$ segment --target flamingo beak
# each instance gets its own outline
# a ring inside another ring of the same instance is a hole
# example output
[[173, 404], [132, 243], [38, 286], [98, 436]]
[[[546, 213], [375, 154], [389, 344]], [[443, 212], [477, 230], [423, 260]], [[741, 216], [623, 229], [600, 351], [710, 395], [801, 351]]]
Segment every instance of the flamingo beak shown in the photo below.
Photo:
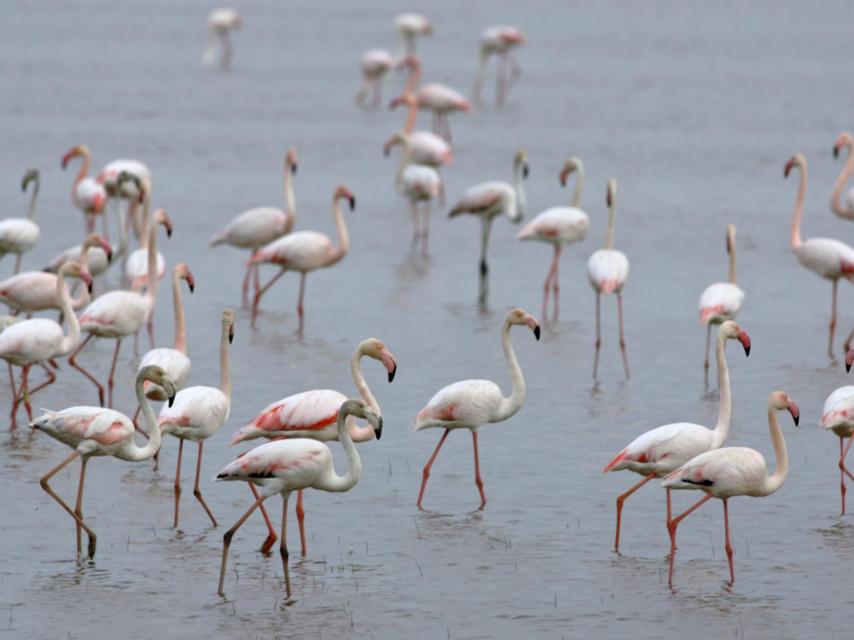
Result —
[[837, 159], [839, 155], [839, 143], [836, 143], [833, 148], [833, 155], [834, 159]]
[[744, 347], [745, 353], [747, 357], [749, 357], [751, 346], [751, 342], [749, 337], [747, 333], [741, 330], [738, 335], [738, 339]]
[[194, 278], [192, 274], [188, 272], [187, 277], [187, 281], [189, 289], [191, 294], [194, 293], [195, 283]]
[[784, 178], [788, 177], [791, 171], [794, 166], [794, 162], [791, 159], [785, 164], [784, 169]]
[[167, 234], [167, 238], [171, 238], [173, 230], [172, 226], [171, 224], [167, 222], [166, 226], [165, 224]]
[[350, 210], [352, 211], [355, 209], [356, 203], [355, 197], [349, 194], [348, 198]]
[[560, 176], [560, 183], [562, 187], [565, 187], [566, 185], [569, 172], [565, 169], [561, 171]]
[[792, 401], [790, 399], [787, 405], [787, 409], [791, 415], [794, 421], [796, 427], [799, 425], [799, 416], [800, 414], [798, 406]]
[[108, 263], [111, 263], [113, 255], [112, 246], [104, 239], [100, 237], [100, 246], [104, 251], [107, 257]]
[[170, 409], [173, 405], [175, 399], [175, 395], [174, 394], [168, 397], [168, 405]]
[[383, 421], [382, 416], [377, 416], [377, 422], [374, 428], [374, 433], [377, 440], [381, 439], [383, 425]]
[[525, 317], [524, 322], [533, 332], [537, 341], [539, 341], [541, 333], [540, 326], [536, 318], [526, 313]]
[[854, 349], [850, 349], [846, 354], [845, 359], [846, 372], [850, 372], [851, 367], [854, 362]]
[[89, 294], [91, 294], [93, 289], [93, 280], [91, 276], [87, 270], [85, 271], [81, 271], [80, 275], [80, 279], [86, 284], [87, 288]]
[[524, 163], [522, 169], [522, 175], [524, 179], [527, 179], [529, 175], [529, 165], [526, 163]]
[[397, 368], [397, 364], [395, 358], [388, 349], [384, 348], [380, 352], [380, 359], [386, 368], [388, 373], [388, 382], [391, 383], [394, 379]]
[[70, 161], [74, 156], [75, 155], [74, 150], [71, 150], [64, 155], [62, 159], [61, 165], [63, 170], [64, 170], [68, 167], [67, 166]]

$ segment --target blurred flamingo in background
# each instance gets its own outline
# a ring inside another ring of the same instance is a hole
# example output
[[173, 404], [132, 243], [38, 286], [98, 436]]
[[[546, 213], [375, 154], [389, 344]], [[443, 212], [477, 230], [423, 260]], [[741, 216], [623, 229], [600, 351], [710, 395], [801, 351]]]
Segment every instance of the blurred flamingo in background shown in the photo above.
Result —
[[[142, 227], [145, 231], [140, 240], [140, 247], [129, 254], [125, 264], [125, 275], [132, 289], [138, 290], [147, 284], [148, 262], [148, 244], [153, 236], [155, 244], [157, 234], [151, 231], [161, 224], [166, 230], [167, 237], [171, 238], [173, 227], [171, 220], [163, 209], [158, 209], [152, 216], [150, 212], [151, 192], [150, 183], [144, 179], [141, 186], [143, 197], [143, 204]], [[161, 281], [166, 271], [166, 265], [165, 258], [159, 251], [155, 250], [156, 268], [156, 278]]]
[[433, 112], [433, 131], [451, 143], [452, 136], [448, 119], [449, 114], [460, 111], [467, 112], [471, 111], [471, 106], [464, 96], [455, 90], [445, 85], [437, 83], [430, 83], [418, 86], [421, 80], [422, 68], [420, 60], [414, 56], [409, 56], [400, 65], [410, 69], [410, 75], [403, 93], [413, 95], [419, 107]]
[[[147, 166], [138, 160], [128, 159], [118, 159], [107, 164], [99, 173], [96, 179], [105, 189], [109, 199], [115, 202], [119, 228], [119, 246], [118, 255], [126, 256], [129, 244], [129, 231], [132, 226], [136, 238], [141, 238], [144, 234], [138, 212], [139, 204], [143, 202], [143, 184], [151, 185], [151, 173]], [[127, 178], [120, 183], [118, 177], [123, 174], [128, 174]]]
[[848, 190], [843, 201], [842, 196], [846, 183], [854, 171], [854, 139], [849, 132], [842, 132], [834, 144], [833, 151], [834, 158], [838, 158], [842, 149], [847, 150], [848, 154], [846, 161], [840, 174], [836, 180], [831, 195], [831, 208], [836, 215], [845, 219], [854, 219], [854, 187]]
[[22, 191], [26, 192], [28, 185], [33, 182], [33, 189], [27, 218], [7, 218], [0, 220], [0, 260], [8, 253], [16, 253], [16, 260], [13, 274], [19, 274], [22, 255], [34, 247], [40, 236], [40, 230], [35, 221], [37, 200], [39, 195], [40, 179], [39, 171], [35, 169], [28, 169], [24, 175], [21, 185]]
[[[840, 455], [838, 463], [840, 471], [841, 515], [845, 515], [846, 509], [846, 488], [845, 479], [847, 474], [849, 479], [854, 480], [854, 476], [845, 464], [845, 459], [854, 440], [854, 401], [854, 386], [844, 386], [835, 390], [825, 401], [820, 424], [825, 429], [831, 431], [839, 437], [839, 443]], [[849, 351], [846, 357], [846, 366], [849, 371], [854, 355], [854, 351]], [[844, 438], [848, 438], [848, 444], [844, 443]]]
[[46, 272], [56, 273], [61, 266], [67, 262], [75, 260], [85, 264], [91, 276], [95, 278], [105, 272], [112, 262], [113, 253], [114, 249], [106, 239], [96, 234], [89, 234], [82, 244], [75, 245], [63, 251], [56, 256], [42, 269]]
[[487, 27], [481, 34], [479, 60], [477, 74], [473, 92], [473, 102], [479, 107], [483, 106], [481, 96], [488, 63], [491, 56], [495, 55], [497, 59], [496, 82], [496, 106], [503, 106], [512, 86], [521, 74], [521, 69], [510, 51], [525, 42], [525, 38], [521, 31], [514, 27], [503, 25]]
[[207, 66], [213, 66], [215, 59], [217, 44], [221, 45], [221, 53], [219, 63], [219, 68], [226, 71], [230, 68], [233, 56], [233, 50], [230, 40], [230, 32], [242, 26], [242, 18], [236, 10], [229, 8], [218, 8], [208, 14], [207, 22], [210, 33], [207, 46], [203, 55], [203, 63]]
[[422, 15], [415, 13], [404, 13], [396, 16], [394, 20], [394, 25], [398, 32], [400, 43], [400, 54], [415, 55], [417, 39], [422, 36], [428, 36], [433, 34], [433, 28], [428, 18]]
[[395, 60], [391, 53], [383, 49], [371, 49], [361, 55], [360, 64], [363, 83], [355, 98], [357, 104], [364, 107], [369, 105], [366, 101], [371, 94], [370, 108], [378, 109], [382, 102], [382, 85], [385, 78], [395, 65]]
[[[78, 157], [82, 158], [80, 169], [72, 187], [71, 195], [73, 204], [84, 214], [86, 233], [92, 233], [95, 229], [95, 216], [103, 213], [107, 198], [106, 188], [94, 178], [88, 175], [91, 162], [91, 153], [87, 146], [79, 144], [69, 150], [62, 158], [62, 168], [66, 169], [72, 159]], [[105, 237], [109, 238], [107, 221], [106, 217], [102, 216], [103, 233]]]

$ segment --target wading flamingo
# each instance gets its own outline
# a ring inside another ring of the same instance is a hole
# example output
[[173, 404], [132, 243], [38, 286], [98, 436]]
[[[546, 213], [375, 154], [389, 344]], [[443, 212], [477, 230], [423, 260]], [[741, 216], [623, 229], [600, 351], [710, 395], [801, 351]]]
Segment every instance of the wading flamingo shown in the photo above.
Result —
[[768, 423], [775, 455], [776, 467], [775, 472], [769, 475], [766, 461], [760, 453], [752, 449], [743, 447], [729, 447], [711, 450], [696, 456], [670, 474], [663, 480], [662, 485], [666, 490], [675, 489], [699, 490], [706, 492], [706, 496], [668, 523], [671, 542], [668, 583], [671, 587], [676, 553], [676, 534], [678, 525], [684, 518], [713, 497], [720, 498], [723, 504], [725, 531], [725, 545], [730, 571], [730, 585], [735, 581], [733, 563], [734, 550], [731, 543], [728, 512], [728, 499], [734, 496], [765, 497], [775, 492], [784, 484], [788, 471], [788, 460], [785, 442], [776, 415], [777, 411], [788, 410], [797, 426], [799, 421], [799, 409], [784, 391], [774, 391], [768, 398]]
[[207, 22], [210, 34], [207, 46], [203, 55], [203, 64], [210, 66], [214, 65], [217, 45], [219, 43], [221, 47], [221, 53], [219, 63], [219, 68], [226, 71], [230, 68], [233, 55], [233, 50], [230, 40], [230, 32], [242, 26], [242, 18], [236, 10], [229, 8], [220, 8], [212, 11], [208, 14]]
[[198, 442], [198, 451], [194, 489], [194, 495], [201, 504], [214, 526], [217, 526], [217, 521], [201, 494], [200, 485], [200, 476], [204, 441], [216, 433], [228, 418], [230, 410], [231, 390], [229, 347], [234, 337], [234, 311], [227, 309], [222, 313], [221, 324], [220, 351], [220, 388], [208, 386], [194, 386], [179, 390], [172, 404], [162, 407], [159, 416], [159, 426], [162, 434], [170, 434], [179, 439], [176, 474], [174, 489], [175, 503], [173, 527], [177, 528], [179, 520], [179, 506], [181, 491], [181, 463], [184, 440]]
[[[338, 436], [335, 424], [341, 405], [348, 397], [336, 390], [317, 389], [292, 395], [269, 405], [233, 435], [231, 445], [261, 437], [276, 440], [287, 438], [310, 438], [322, 441], [336, 440]], [[396, 359], [380, 340], [370, 337], [358, 345], [351, 359], [351, 373], [357, 390], [369, 408], [378, 416], [382, 413], [378, 403], [367, 383], [361, 369], [361, 358], [366, 356], [382, 362], [387, 371], [389, 383], [393, 381], [397, 368]], [[374, 438], [374, 429], [358, 425], [354, 419], [348, 418], [347, 429], [354, 442], [363, 442]], [[302, 557], [306, 555], [307, 549], [304, 522], [303, 495], [300, 489], [297, 499], [296, 512], [299, 525]], [[262, 505], [261, 511], [268, 528], [268, 536], [261, 549], [263, 553], [269, 552], [276, 540], [276, 534]], [[253, 491], [257, 500], [258, 495]]]
[[844, 167], [834, 184], [831, 196], [831, 209], [838, 216], [845, 219], [854, 219], [854, 187], [848, 190], [843, 201], [842, 196], [846, 183], [854, 171], [854, 139], [849, 132], [842, 132], [834, 144], [833, 151], [834, 158], [838, 158], [842, 149], [847, 149], [848, 155]]
[[297, 309], [299, 320], [299, 330], [303, 331], [304, 321], [304, 310], [303, 306], [307, 274], [320, 268], [331, 267], [344, 258], [349, 248], [349, 237], [339, 202], [342, 198], [348, 200], [351, 212], [355, 207], [355, 198], [348, 188], [342, 185], [337, 187], [333, 195], [332, 210], [340, 243], [336, 247], [326, 235], [313, 231], [298, 231], [285, 236], [267, 245], [254, 253], [250, 261], [251, 265], [270, 263], [280, 267], [280, 271], [265, 285], [255, 293], [252, 309], [252, 327], [255, 327], [259, 304], [262, 297], [277, 280], [288, 271], [296, 271], [300, 273], [300, 288]]
[[418, 86], [421, 80], [422, 70], [420, 60], [414, 56], [409, 56], [401, 63], [401, 67], [409, 67], [410, 75], [403, 93], [413, 95], [419, 107], [431, 111], [433, 115], [433, 131], [441, 136], [450, 143], [453, 140], [448, 119], [449, 114], [456, 112], [469, 112], [472, 108], [467, 99], [459, 92], [445, 85], [437, 83], [430, 83]]
[[617, 300], [620, 345], [626, 378], [630, 377], [624, 333], [622, 298], [621, 294], [629, 272], [629, 263], [625, 254], [613, 248], [615, 225], [615, 203], [617, 184], [616, 179], [610, 179], [607, 184], [607, 192], [606, 203], [609, 208], [609, 219], [604, 248], [597, 251], [589, 258], [587, 266], [588, 278], [596, 294], [596, 334], [593, 379], [597, 380], [599, 357], [601, 342], [601, 295], [615, 293]]
[[512, 86], [521, 74], [521, 69], [510, 51], [525, 42], [525, 37], [519, 29], [510, 26], [502, 25], [488, 27], [481, 33], [478, 70], [473, 92], [473, 101], [479, 108], [483, 106], [481, 95], [487, 67], [490, 57], [494, 55], [497, 57], [496, 86], [496, 106], [503, 106]]
[[[622, 509], [627, 498], [654, 478], [666, 475], [699, 454], [721, 447], [725, 442], [729, 431], [731, 418], [731, 392], [729, 375], [725, 354], [726, 340], [738, 340], [744, 348], [745, 354], [749, 355], [751, 342], [748, 335], [733, 321], [726, 321], [721, 326], [717, 337], [716, 353], [720, 394], [717, 423], [712, 430], [698, 424], [684, 422], [667, 424], [643, 433], [615, 456], [604, 469], [604, 473], [626, 469], [644, 476], [641, 480], [616, 498], [616, 528], [614, 548], [619, 553]], [[672, 514], [669, 489], [666, 497], [668, 522]]]
[[554, 310], [553, 320], [557, 321], [559, 314], [559, 260], [564, 246], [585, 239], [589, 228], [589, 217], [579, 206], [584, 180], [584, 169], [581, 160], [572, 156], [564, 165], [560, 173], [560, 184], [565, 187], [570, 173], [578, 173], [570, 207], [552, 207], [541, 212], [529, 223], [523, 227], [517, 236], [518, 240], [534, 240], [551, 244], [554, 248], [553, 261], [544, 284], [542, 317], [544, 322], [548, 322], [547, 307], [550, 288], [553, 294]]
[[[384, 154], [389, 155], [392, 147], [398, 145], [403, 147], [401, 158], [395, 181], [396, 191], [409, 200], [413, 221], [413, 233], [411, 245], [414, 250], [420, 240], [422, 252], [426, 254], [427, 250], [431, 201], [442, 192], [442, 181], [438, 172], [431, 166], [412, 163], [412, 152], [409, 139], [405, 134], [396, 133], [384, 144]], [[422, 221], [419, 225], [419, 215], [418, 206], [419, 202], [423, 204], [422, 211]]]
[[377, 440], [381, 437], [382, 418], [378, 416], [362, 400], [346, 400], [338, 411], [337, 434], [347, 458], [348, 470], [344, 476], [338, 476], [334, 470], [332, 454], [326, 445], [314, 439], [290, 439], [266, 443], [250, 451], [225, 467], [216, 477], [221, 480], [242, 480], [261, 487], [261, 494], [250, 508], [224, 536], [223, 553], [218, 591], [219, 595], [224, 596], [224, 583], [230, 544], [235, 533], [251, 514], [266, 498], [279, 493], [283, 500], [280, 552], [282, 558], [287, 598], [291, 596], [286, 539], [287, 505], [291, 491], [309, 488], [331, 492], [347, 492], [356, 485], [361, 475], [361, 461], [346, 426], [347, 416], [353, 416], [367, 420], [373, 426]]
[[801, 226], [805, 193], [808, 179], [806, 161], [803, 155], [799, 153], [791, 157], [787, 162], [784, 169], [784, 178], [788, 176], [795, 167], [800, 171], [800, 177], [791, 227], [791, 248], [800, 263], [821, 277], [832, 282], [832, 309], [829, 330], [828, 353], [831, 360], [835, 360], [833, 353], [833, 340], [836, 323], [837, 291], [839, 278], [844, 278], [850, 282], [854, 280], [854, 248], [835, 239], [823, 238], [801, 239]]
[[[107, 241], [96, 234], [90, 234], [84, 239], [84, 243], [70, 247], [57, 255], [42, 270], [49, 273], [56, 273], [63, 264], [70, 261], [78, 261], [83, 263], [85, 255], [85, 262], [90, 275], [95, 278], [105, 272], [112, 262], [114, 248]], [[96, 242], [96, 237], [100, 239]]]
[[[34, 364], [42, 364], [54, 358], [65, 356], [78, 346], [80, 335], [80, 325], [76, 316], [71, 307], [71, 298], [65, 281], [67, 277], [80, 278], [91, 289], [92, 279], [78, 263], [70, 262], [61, 268], [56, 279], [56, 291], [61, 303], [60, 308], [68, 324], [68, 335], [65, 335], [61, 325], [51, 319], [35, 318], [13, 324], [0, 333], [0, 357], [8, 362], [12, 389], [11, 430], [17, 426], [16, 417], [18, 406], [23, 401], [29, 419], [33, 419], [30, 399], [33, 394], [54, 382], [55, 378], [50, 369], [45, 368], [49, 376], [48, 380], [33, 389], [29, 388], [29, 371]], [[21, 379], [18, 391], [16, 392], [12, 375], [11, 364], [22, 367]]]
[[399, 36], [401, 54], [411, 55], [415, 55], [416, 51], [416, 41], [419, 36], [428, 36], [433, 34], [433, 28], [428, 18], [422, 15], [414, 13], [404, 13], [396, 16], [394, 20], [394, 24]]
[[[291, 232], [296, 221], [296, 209], [292, 178], [297, 172], [298, 163], [296, 149], [292, 147], [287, 150], [285, 157], [284, 185], [285, 211], [274, 207], [258, 207], [247, 210], [237, 216], [218, 234], [211, 239], [210, 246], [224, 244], [243, 249], [248, 249], [253, 253], [265, 245]], [[248, 262], [243, 282], [242, 295], [243, 305], [248, 307], [248, 295], [250, 283], [250, 276], [254, 274], [255, 292], [259, 290], [258, 267]]]
[[443, 428], [444, 432], [423, 470], [422, 481], [417, 502], [418, 509], [422, 509], [422, 501], [432, 466], [451, 429], [468, 428], [472, 434], [474, 454], [475, 480], [481, 499], [480, 509], [484, 508], [486, 501], [479, 465], [477, 429], [484, 424], [501, 422], [510, 418], [520, 410], [526, 397], [525, 381], [510, 340], [510, 327], [516, 325], [526, 325], [532, 330], [538, 341], [540, 337], [540, 328], [536, 318], [519, 308], [509, 311], [504, 321], [502, 331], [502, 344], [510, 369], [513, 390], [509, 397], [504, 397], [499, 386], [490, 380], [466, 380], [453, 383], [438, 391], [416, 417], [415, 431], [430, 428]]
[[373, 96], [369, 106], [374, 109], [378, 109], [382, 101], [382, 84], [385, 78], [394, 66], [396, 62], [391, 53], [383, 49], [371, 49], [361, 55], [360, 64], [363, 83], [355, 98], [356, 104], [365, 108], [369, 93]]
[[28, 186], [32, 181], [33, 189], [27, 218], [7, 218], [0, 221], [0, 260], [8, 253], [16, 253], [16, 260], [13, 274], [19, 274], [22, 255], [34, 247], [40, 236], [39, 226], [35, 223], [36, 209], [40, 184], [40, 175], [37, 169], [29, 169], [24, 175], [21, 185], [22, 191], [26, 192]]
[[[109, 198], [115, 202], [119, 228], [119, 246], [118, 255], [125, 256], [128, 250], [129, 238], [129, 226], [133, 227], [135, 235], [139, 238], [144, 234], [138, 214], [139, 204], [143, 202], [142, 186], [146, 181], [150, 186], [151, 180], [151, 173], [147, 166], [138, 160], [128, 159], [117, 159], [105, 165], [99, 173], [96, 179], [105, 189]], [[126, 178], [120, 182], [119, 177], [123, 172], [136, 179]]]
[[701, 324], [707, 325], [707, 334], [704, 365], [704, 377], [706, 386], [708, 386], [709, 354], [711, 334], [711, 328], [713, 324], [720, 324], [735, 317], [742, 305], [745, 293], [736, 283], [736, 227], [730, 223], [726, 230], [726, 247], [729, 258], [729, 277], [727, 282], [716, 282], [706, 287], [699, 300], [699, 311]]
[[[845, 459], [854, 440], [854, 401], [854, 386], [844, 386], [835, 390], [825, 401], [820, 424], [824, 429], [831, 431], [839, 438], [840, 455], [838, 464], [840, 471], [841, 515], [845, 515], [846, 509], [846, 491], [845, 476], [854, 481], [854, 476], [845, 464]], [[846, 357], [846, 366], [849, 370], [854, 356], [854, 351], [849, 351]], [[848, 438], [848, 444], [844, 443], [844, 438]]]
[[[148, 262], [148, 246], [149, 240], [153, 235], [156, 243], [156, 233], [152, 234], [150, 230], [158, 225], [163, 225], [167, 233], [167, 237], [171, 238], [173, 227], [171, 220], [163, 209], [158, 209], [152, 216], [150, 212], [151, 192], [151, 183], [144, 179], [140, 185], [143, 195], [143, 204], [142, 227], [145, 231], [140, 240], [140, 247], [132, 252], [127, 257], [125, 265], [125, 275], [133, 290], [138, 290], [147, 284]], [[159, 251], [155, 251], [156, 259], [156, 273], [158, 281], [162, 279], [166, 272], [166, 265], [165, 258]], [[134, 180], [134, 178], [128, 175], [128, 180]]]
[[487, 252], [492, 222], [497, 215], [506, 214], [512, 223], [519, 223], [523, 219], [526, 208], [526, 200], [522, 181], [528, 177], [527, 152], [520, 150], [514, 156], [514, 185], [496, 181], [482, 183], [468, 189], [449, 213], [450, 219], [462, 214], [472, 214], [480, 217], [482, 230], [481, 253], [479, 267], [479, 303], [485, 306], [488, 296], [488, 275]]
[[[142, 409], [148, 441], [142, 448], [134, 442], [134, 425], [130, 418], [119, 412], [99, 407], [76, 406], [57, 412], [48, 411], [32, 422], [30, 426], [73, 448], [72, 453], [43, 477], [40, 482], [41, 486], [75, 521], [78, 560], [82, 559], [82, 531], [86, 532], [88, 539], [88, 556], [91, 560], [95, 555], [97, 539], [96, 534], [83, 520], [82, 505], [86, 467], [89, 459], [94, 456], [110, 456], [130, 462], [148, 460], [159, 450], [161, 439], [154, 412], [144, 395], [144, 381], [150, 381], [167, 390], [170, 404], [175, 392], [172, 384], [163, 370], [156, 367], [148, 367], [138, 372], [136, 382], [136, 395]], [[76, 503], [74, 510], [49, 486], [49, 480], [78, 456], [82, 460]]]
[[[91, 162], [91, 153], [87, 146], [80, 144], [70, 149], [62, 158], [62, 169], [66, 169], [72, 158], [81, 157], [82, 161], [80, 169], [72, 187], [71, 196], [73, 204], [85, 215], [85, 227], [87, 235], [93, 233], [95, 229], [95, 216], [103, 213], [107, 198], [106, 189], [95, 178], [88, 176]], [[103, 232], [105, 237], [109, 237], [106, 217], [102, 215]]]

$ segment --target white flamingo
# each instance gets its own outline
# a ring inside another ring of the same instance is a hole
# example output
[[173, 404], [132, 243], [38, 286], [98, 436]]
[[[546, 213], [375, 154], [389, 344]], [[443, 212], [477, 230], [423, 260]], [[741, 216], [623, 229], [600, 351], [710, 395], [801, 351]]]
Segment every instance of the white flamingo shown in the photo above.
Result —
[[478, 106], [482, 106], [481, 94], [487, 67], [490, 57], [494, 55], [498, 59], [496, 75], [496, 106], [502, 106], [512, 86], [521, 74], [521, 69], [512, 54], [511, 50], [525, 43], [525, 37], [519, 29], [511, 26], [498, 25], [488, 27], [481, 32], [479, 59], [477, 74], [473, 92], [473, 101]]
[[845, 193], [844, 200], [842, 195], [847, 182], [854, 170], [854, 139], [849, 132], [842, 132], [834, 144], [833, 151], [834, 158], [838, 158], [842, 149], [847, 150], [848, 154], [846, 161], [840, 174], [836, 180], [831, 195], [831, 209], [838, 216], [845, 219], [854, 219], [854, 186]]
[[420, 60], [414, 56], [410, 56], [401, 61], [401, 66], [410, 68], [410, 75], [403, 93], [413, 95], [419, 107], [433, 112], [433, 130], [450, 143], [452, 138], [448, 117], [451, 113], [460, 112], [468, 112], [472, 109], [469, 101], [459, 92], [448, 86], [438, 83], [429, 83], [419, 86], [422, 74], [422, 68]]
[[40, 175], [37, 169], [28, 169], [24, 176], [21, 185], [22, 191], [26, 192], [28, 186], [32, 181], [33, 189], [27, 218], [7, 218], [0, 221], [0, 260], [8, 253], [16, 253], [16, 260], [13, 274], [19, 274], [22, 255], [34, 247], [40, 236], [40, 230], [35, 221], [36, 215], [36, 207], [39, 193], [40, 181]]
[[[820, 424], [825, 429], [831, 431], [839, 438], [839, 445], [840, 455], [838, 463], [840, 471], [841, 515], [846, 513], [846, 475], [849, 479], [854, 480], [854, 476], [844, 463], [854, 438], [854, 396], [854, 386], [844, 386], [835, 390], [825, 401]], [[846, 357], [846, 367], [849, 371], [854, 358], [854, 351], [849, 351]], [[848, 438], [848, 444], [844, 443], [844, 438]]]
[[369, 105], [374, 109], [378, 109], [382, 101], [382, 85], [385, 78], [396, 65], [396, 60], [391, 53], [383, 49], [370, 49], [361, 55], [360, 64], [363, 83], [355, 98], [356, 103], [361, 106], [367, 106], [366, 100], [371, 93], [373, 97]]
[[[97, 182], [103, 185], [109, 198], [115, 202], [119, 228], [119, 246], [118, 255], [125, 256], [127, 252], [129, 243], [129, 228], [132, 227], [137, 238], [143, 237], [145, 231], [141, 226], [138, 211], [139, 205], [143, 200], [143, 190], [142, 186], [146, 181], [150, 186], [151, 180], [151, 173], [147, 166], [140, 161], [132, 159], [117, 159], [104, 166], [96, 178]], [[119, 177], [123, 174], [128, 174], [128, 177], [119, 182]]]
[[85, 263], [90, 275], [94, 278], [104, 273], [112, 263], [113, 252], [117, 250], [105, 239], [97, 234], [90, 234], [84, 239], [84, 243], [71, 246], [58, 254], [44, 267], [43, 271], [55, 274], [63, 264], [70, 261], [78, 261], [82, 263], [85, 256]]
[[233, 50], [230, 40], [230, 32], [242, 26], [242, 18], [236, 10], [229, 8], [218, 8], [208, 13], [207, 22], [210, 34], [207, 46], [203, 55], [203, 63], [207, 66], [213, 66], [215, 59], [217, 44], [221, 45], [221, 54], [219, 64], [220, 69], [226, 70], [230, 68], [233, 55]]
[[[103, 213], [107, 200], [107, 193], [103, 185], [98, 182], [95, 178], [88, 175], [91, 162], [91, 153], [87, 146], [80, 144], [70, 149], [62, 158], [62, 169], [66, 169], [72, 159], [78, 157], [82, 158], [80, 169], [73, 184], [71, 194], [73, 204], [83, 213], [86, 219], [85, 224], [87, 234], [94, 232], [95, 226], [95, 216]], [[102, 216], [103, 231], [106, 238], [108, 236], [106, 217]]]
[[[173, 230], [172, 221], [163, 209], [156, 210], [152, 216], [150, 212], [151, 192], [151, 183], [144, 179], [141, 184], [143, 192], [143, 204], [142, 227], [145, 231], [140, 240], [140, 247], [132, 252], [127, 257], [125, 265], [125, 275], [133, 290], [138, 290], [147, 284], [148, 262], [148, 241], [153, 235], [156, 243], [156, 233], [152, 234], [151, 230], [158, 225], [162, 225], [166, 231], [167, 237], [171, 238]], [[166, 262], [164, 257], [159, 251], [155, 251], [156, 259], [156, 275], [158, 280], [162, 280], [166, 271]]]
[[396, 16], [394, 20], [394, 24], [399, 36], [400, 46], [400, 53], [413, 56], [416, 52], [416, 42], [418, 37], [433, 35], [433, 28], [428, 18], [422, 15], [415, 13], [403, 13]]

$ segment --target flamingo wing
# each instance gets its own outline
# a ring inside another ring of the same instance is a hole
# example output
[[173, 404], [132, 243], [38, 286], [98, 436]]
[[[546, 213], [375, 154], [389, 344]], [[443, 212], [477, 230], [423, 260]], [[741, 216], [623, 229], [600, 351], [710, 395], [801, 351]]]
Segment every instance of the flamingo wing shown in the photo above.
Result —
[[728, 282], [720, 282], [709, 285], [702, 293], [699, 302], [699, 308], [701, 323], [705, 325], [711, 322], [722, 322], [733, 318], [741, 308], [746, 293], [736, 285]]
[[729, 447], [708, 451], [693, 458], [666, 476], [662, 483], [663, 487], [670, 489], [704, 490], [718, 497], [729, 497], [735, 495], [760, 495], [767, 476], [767, 465], [762, 455], [753, 449], [738, 447]]
[[609, 249], [602, 249], [597, 251], [590, 257], [587, 267], [589, 280], [594, 289], [602, 293], [621, 292], [629, 273], [629, 262], [625, 255], [620, 251]]
[[504, 400], [501, 390], [494, 382], [487, 380], [466, 380], [451, 384], [438, 391], [416, 417], [415, 430], [435, 427], [448, 428], [472, 428], [491, 422]]
[[335, 426], [341, 405], [346, 401], [347, 397], [334, 390], [323, 389], [304, 392], [287, 397], [268, 406], [248, 423], [234, 434], [231, 441], [232, 445], [242, 441], [260, 437], [275, 438], [311, 437], [317, 439], [335, 439]]

